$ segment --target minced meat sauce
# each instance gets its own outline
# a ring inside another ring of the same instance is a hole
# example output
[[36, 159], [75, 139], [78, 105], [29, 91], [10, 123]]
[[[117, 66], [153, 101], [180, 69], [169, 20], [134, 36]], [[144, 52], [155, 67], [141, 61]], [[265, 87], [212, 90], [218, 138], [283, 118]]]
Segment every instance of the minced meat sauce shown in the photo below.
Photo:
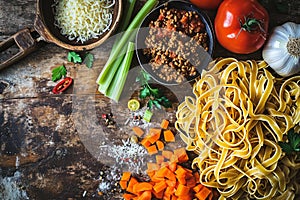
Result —
[[168, 82], [174, 82], [180, 83], [187, 79], [197, 76], [199, 73], [196, 68], [200, 65], [201, 56], [199, 52], [199, 45], [206, 51], [208, 51], [208, 35], [206, 31], [205, 26], [200, 17], [195, 11], [188, 11], [175, 9], [173, 8], [169, 9], [166, 7], [160, 10], [160, 15], [155, 21], [151, 21], [149, 25], [150, 29], [149, 34], [146, 38], [145, 43], [147, 48], [142, 52], [150, 58], [150, 63], [154, 72], [162, 79]]

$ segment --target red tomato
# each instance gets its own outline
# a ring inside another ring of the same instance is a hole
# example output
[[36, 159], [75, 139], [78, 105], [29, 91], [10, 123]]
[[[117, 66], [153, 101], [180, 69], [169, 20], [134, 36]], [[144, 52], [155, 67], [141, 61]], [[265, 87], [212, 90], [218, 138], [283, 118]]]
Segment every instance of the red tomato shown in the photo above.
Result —
[[217, 9], [220, 4], [223, 0], [190, 0], [191, 3], [202, 9], [212, 10]]
[[222, 46], [228, 50], [235, 53], [244, 54], [248, 54], [256, 51], [261, 48], [266, 40], [266, 36], [268, 31], [269, 16], [265, 8], [260, 5], [256, 0], [224, 0], [219, 7], [216, 15], [215, 22], [215, 30], [217, 39]]

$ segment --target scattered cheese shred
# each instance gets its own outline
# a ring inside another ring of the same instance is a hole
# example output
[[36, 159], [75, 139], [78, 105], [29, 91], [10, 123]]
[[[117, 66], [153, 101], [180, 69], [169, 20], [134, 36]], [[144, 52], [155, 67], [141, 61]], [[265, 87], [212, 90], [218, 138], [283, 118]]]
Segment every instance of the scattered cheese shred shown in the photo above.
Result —
[[104, 33], [109, 29], [112, 22], [113, 8], [114, 3], [115, 5], [115, 0], [54, 0], [55, 12], [55, 25], [61, 30], [61, 34], [66, 36], [70, 40], [75, 40], [75, 39], [79, 42], [83, 43], [92, 38], [97, 38]]

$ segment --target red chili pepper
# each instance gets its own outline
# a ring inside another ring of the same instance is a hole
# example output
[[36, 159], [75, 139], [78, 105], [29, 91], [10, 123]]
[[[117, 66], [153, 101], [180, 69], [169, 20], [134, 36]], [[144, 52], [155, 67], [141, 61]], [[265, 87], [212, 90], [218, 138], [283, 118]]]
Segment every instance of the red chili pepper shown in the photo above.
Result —
[[54, 94], [58, 94], [63, 92], [64, 91], [72, 84], [73, 80], [72, 78], [68, 77], [66, 77], [55, 86], [52, 91]]

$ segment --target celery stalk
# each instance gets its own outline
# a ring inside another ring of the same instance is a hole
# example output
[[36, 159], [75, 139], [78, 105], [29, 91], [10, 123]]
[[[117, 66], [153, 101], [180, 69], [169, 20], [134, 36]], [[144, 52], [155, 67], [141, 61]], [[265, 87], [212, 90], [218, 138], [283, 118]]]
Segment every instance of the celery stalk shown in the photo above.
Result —
[[126, 54], [112, 81], [112, 82], [107, 91], [106, 97], [107, 96], [117, 102], [118, 102], [125, 84], [127, 77], [131, 64], [134, 53], [134, 43], [129, 41], [127, 49]]
[[110, 56], [99, 76], [97, 80], [97, 83], [101, 85], [102, 83], [103, 85], [106, 81], [108, 82], [112, 81], [108, 79], [108, 74], [110, 73], [115, 73], [112, 71], [116, 69], [113, 67], [113, 63], [118, 57], [122, 51], [123, 47], [127, 45], [127, 43], [133, 40], [135, 35], [135, 28], [136, 30], [144, 18], [155, 6], [158, 2], [158, 0], [148, 0], [142, 8], [134, 18], [118, 42], [116, 46], [113, 51], [112, 51]]

